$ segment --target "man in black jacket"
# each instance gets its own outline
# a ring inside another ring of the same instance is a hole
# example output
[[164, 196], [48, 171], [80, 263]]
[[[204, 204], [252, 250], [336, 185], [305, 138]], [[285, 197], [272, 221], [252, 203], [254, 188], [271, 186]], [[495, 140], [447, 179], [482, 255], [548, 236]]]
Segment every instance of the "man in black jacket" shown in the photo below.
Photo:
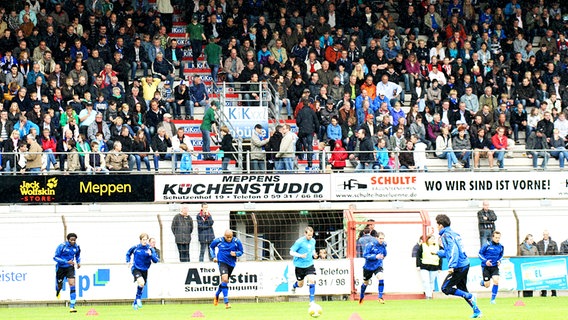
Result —
[[370, 136], [368, 136], [366, 130], [360, 127], [356, 135], [359, 141], [359, 152], [356, 157], [354, 154], [350, 155], [350, 159], [354, 159], [359, 160], [359, 164], [357, 166], [356, 171], [372, 170], [373, 163], [375, 162], [374, 153], [373, 155], [374, 147]]
[[182, 60], [183, 58], [183, 54], [182, 49], [178, 47], [178, 43], [176, 39], [172, 39], [169, 46], [165, 49], [165, 59], [176, 68], [178, 68], [179, 72], [179, 78], [184, 79], [184, 65]]
[[306, 102], [303, 107], [298, 113], [296, 121], [298, 128], [298, 146], [302, 147], [297, 149], [299, 151], [303, 149], [307, 154], [307, 159], [309, 169], [312, 167], [313, 147], [313, 137], [319, 127], [319, 123], [318, 118], [315, 111], [311, 109], [310, 104]]
[[283, 125], [277, 125], [272, 135], [270, 136], [268, 144], [265, 147], [267, 158], [267, 169], [270, 173], [275, 167], [275, 162], [279, 160], [275, 156], [279, 152], [280, 148], [280, 143], [283, 137], [281, 131]]

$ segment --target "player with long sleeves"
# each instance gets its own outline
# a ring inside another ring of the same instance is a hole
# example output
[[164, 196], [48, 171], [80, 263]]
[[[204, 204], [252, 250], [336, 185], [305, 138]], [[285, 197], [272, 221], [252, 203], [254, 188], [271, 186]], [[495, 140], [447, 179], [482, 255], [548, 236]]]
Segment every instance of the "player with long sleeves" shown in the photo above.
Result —
[[369, 242], [365, 245], [363, 256], [365, 259], [365, 263], [363, 267], [363, 278], [364, 282], [361, 286], [360, 297], [359, 303], [362, 304], [364, 299], [366, 289], [373, 275], [377, 275], [378, 282], [378, 299], [379, 303], [384, 304], [383, 294], [384, 290], [383, 267], [383, 260], [387, 255], [386, 242], [384, 242], [385, 236], [383, 232], [378, 232], [375, 241]]
[[149, 238], [148, 234], [143, 233], [139, 236], [140, 240], [140, 243], [130, 248], [126, 254], [126, 262], [130, 264], [132, 260], [131, 271], [135, 281], [138, 285], [135, 299], [132, 305], [134, 310], [137, 310], [142, 307], [142, 303], [141, 298], [145, 284], [147, 283], [148, 270], [150, 267], [152, 262], [157, 263], [159, 262], [159, 258], [155, 251], [148, 242]]
[[303, 287], [304, 280], [306, 277], [309, 288], [309, 298], [310, 304], [315, 303], [315, 295], [316, 271], [314, 266], [313, 259], [318, 257], [315, 248], [316, 242], [313, 238], [314, 228], [307, 226], [304, 231], [304, 235], [298, 239], [290, 249], [290, 255], [293, 256], [293, 263], [295, 267], [295, 273], [297, 281], [293, 284], [292, 292], [295, 293], [297, 287]]
[[488, 289], [492, 280], [493, 282], [492, 293], [490, 303], [495, 304], [495, 299], [498, 293], [499, 279], [499, 267], [504, 254], [504, 248], [502, 244], [500, 244], [501, 233], [498, 231], [494, 231], [492, 235], [491, 241], [486, 243], [479, 251], [479, 257], [481, 260], [483, 279], [480, 284]]
[[473, 308], [473, 312], [472, 318], [479, 318], [482, 314], [477, 305], [477, 301], [476, 296], [468, 292], [467, 285], [467, 276], [470, 264], [468, 257], [464, 251], [460, 235], [450, 228], [451, 220], [447, 215], [442, 214], [435, 217], [441, 241], [442, 249], [437, 252], [438, 256], [448, 260], [448, 273], [441, 287], [441, 291], [447, 295], [452, 295], [464, 298], [468, 304]]
[[67, 279], [70, 291], [70, 312], [74, 313], [78, 312], [75, 308], [76, 298], [75, 275], [75, 267], [76, 265], [78, 270], [80, 268], [81, 258], [80, 259], [81, 250], [79, 246], [76, 242], [78, 236], [74, 233], [69, 233], [66, 238], [68, 240], [57, 247], [53, 260], [57, 262], [56, 267], [56, 296], [59, 300], [65, 277]]
[[223, 293], [225, 308], [227, 309], [231, 308], [228, 298], [228, 286], [229, 280], [236, 265], [237, 258], [243, 255], [243, 247], [241, 241], [233, 235], [233, 231], [229, 229], [226, 229], [224, 235], [225, 236], [214, 239], [209, 248], [211, 257], [213, 257], [213, 261], [218, 263], [221, 276], [221, 282], [214, 298], [214, 305], [218, 306], [219, 295]]

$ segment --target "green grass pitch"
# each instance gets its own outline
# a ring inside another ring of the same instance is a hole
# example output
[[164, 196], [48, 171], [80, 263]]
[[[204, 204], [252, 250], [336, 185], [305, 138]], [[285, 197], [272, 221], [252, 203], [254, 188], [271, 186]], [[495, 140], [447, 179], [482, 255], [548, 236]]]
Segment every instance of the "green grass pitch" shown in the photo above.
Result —
[[[222, 304], [216, 307], [208, 304], [193, 304], [145, 305], [142, 309], [135, 311], [129, 306], [124, 305], [118, 306], [77, 306], [78, 313], [69, 315], [67, 307], [44, 307], [0, 308], [0, 320], [20, 320], [35, 319], [48, 320], [52, 319], [63, 320], [69, 319], [110, 320], [150, 320], [205, 319], [224, 320], [271, 319], [294, 320], [313, 319], [307, 314], [308, 302], [240, 303], [235, 299], [232, 303], [232, 309], [225, 310]], [[439, 320], [468, 319], [473, 313], [464, 300], [456, 298], [447, 299], [394, 301], [388, 301], [382, 306], [377, 301], [369, 300], [362, 305], [354, 301], [345, 301], [317, 302], [323, 307], [323, 315], [318, 319], [340, 319], [349, 320], [355, 312], [363, 320], [415, 319], [420, 320], [434, 319]], [[538, 319], [551, 320], [568, 319], [568, 297], [547, 298], [536, 297], [522, 299], [526, 306], [514, 306], [518, 298], [509, 298], [497, 299], [497, 305], [490, 305], [488, 299], [479, 299], [479, 306], [483, 313], [483, 319], [496, 320], [534, 320]], [[99, 316], [87, 316], [86, 314], [92, 307], [98, 312]], [[205, 318], [192, 318], [194, 311], [201, 311]]]

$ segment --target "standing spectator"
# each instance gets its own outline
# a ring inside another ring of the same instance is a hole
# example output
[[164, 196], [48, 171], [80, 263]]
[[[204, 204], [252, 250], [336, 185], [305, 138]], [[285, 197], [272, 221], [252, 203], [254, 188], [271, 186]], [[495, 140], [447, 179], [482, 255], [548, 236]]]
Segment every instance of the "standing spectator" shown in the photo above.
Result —
[[489, 209], [489, 202], [483, 200], [482, 209], [477, 212], [480, 240], [480, 247], [482, 247], [487, 243], [491, 241], [493, 232], [495, 231], [495, 221], [497, 220], [497, 216], [493, 210]]
[[207, 251], [209, 255], [210, 262], [213, 258], [209, 250], [209, 246], [215, 237], [213, 227], [214, 221], [210, 213], [208, 208], [208, 204], [204, 202], [201, 205], [201, 211], [197, 214], [196, 219], [198, 227], [198, 236], [200, 244], [200, 252], [199, 261], [203, 263], [204, 259], [205, 251]]
[[276, 156], [280, 149], [280, 144], [283, 136], [281, 131], [283, 126], [281, 125], [277, 125], [274, 130], [271, 134], [267, 144], [265, 147], [265, 150], [267, 154], [267, 169], [270, 173], [276, 168], [280, 165], [276, 163], [280, 160]]
[[191, 19], [191, 23], [187, 25], [185, 38], [190, 40], [192, 52], [193, 62], [193, 68], [198, 68], [198, 59], [201, 54], [202, 48], [202, 41], [206, 40], [204, 32], [204, 28], [202, 24], [198, 22], [198, 15], [194, 14]]
[[218, 90], [217, 85], [218, 77], [218, 73], [221, 66], [222, 48], [215, 42], [216, 38], [213, 36], [211, 36], [209, 42], [205, 48], [204, 51], [206, 58], [207, 63], [211, 70], [211, 74], [213, 85], [213, 90], [216, 91]]
[[319, 123], [318, 118], [315, 111], [311, 108], [309, 104], [304, 104], [303, 108], [299, 111], [297, 117], [296, 121], [298, 128], [298, 137], [300, 141], [303, 151], [307, 152], [307, 159], [308, 167], [311, 168], [312, 164], [313, 139], [314, 135], [319, 128]]
[[279, 151], [276, 155], [277, 160], [275, 169], [283, 173], [288, 172], [292, 172], [294, 167], [294, 163], [295, 143], [297, 137], [295, 135], [291, 130], [290, 124], [286, 124], [281, 128], [282, 138], [280, 144]]
[[172, 220], [171, 229], [175, 237], [175, 242], [178, 248], [179, 258], [180, 262], [190, 262], [190, 247], [191, 237], [193, 230], [193, 220], [189, 214], [189, 210], [186, 204], [181, 206], [180, 213], [176, 214]]
[[217, 108], [217, 102], [213, 101], [210, 108], [207, 109], [205, 113], [201, 124], [200, 129], [202, 133], [203, 145], [202, 143], [203, 160], [213, 160], [216, 158], [210, 154], [210, 137], [211, 131], [215, 132], [217, 131], [216, 127], [218, 123], [217, 122], [215, 112]]
[[441, 268], [441, 260], [436, 253], [439, 249], [439, 246], [436, 240], [436, 235], [430, 235], [426, 242], [419, 244], [416, 254], [416, 266], [420, 273], [421, 278], [426, 297], [426, 299], [432, 299], [435, 280], [439, 271]]
[[254, 131], [251, 136], [251, 168], [253, 173], [261, 173], [265, 172], [266, 168], [265, 162], [266, 158], [265, 147], [264, 147], [269, 141], [270, 139], [264, 138], [262, 125], [256, 124], [254, 128]]
[[[532, 234], [527, 234], [524, 240], [520, 245], [520, 255], [523, 256], [535, 256], [539, 255], [539, 252], [537, 246], [534, 242], [534, 240]], [[523, 290], [523, 297], [532, 297], [533, 295], [533, 291], [525, 290]]]
[[235, 150], [233, 146], [233, 138], [227, 126], [222, 126], [220, 129], [220, 134], [222, 138], [220, 145], [220, 150], [223, 151], [222, 162], [222, 166], [221, 168], [223, 173], [229, 173], [228, 167], [231, 160], [235, 160]]
[[[543, 233], [543, 239], [537, 243], [537, 245], [538, 251], [540, 255], [557, 255], [558, 253], [558, 247], [556, 242], [552, 240], [549, 234], [548, 230], [544, 230]], [[548, 295], [547, 294], [546, 290], [541, 290], [541, 297], [545, 297]], [[551, 290], [551, 294], [554, 298], [557, 294], [556, 290]]]

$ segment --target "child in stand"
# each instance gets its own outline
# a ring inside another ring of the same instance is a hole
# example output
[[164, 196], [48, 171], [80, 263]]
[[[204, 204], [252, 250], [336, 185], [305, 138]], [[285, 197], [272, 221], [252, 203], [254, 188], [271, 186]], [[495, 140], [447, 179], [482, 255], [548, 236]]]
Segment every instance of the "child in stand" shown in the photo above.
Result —
[[79, 171], [81, 170], [80, 157], [78, 151], [76, 147], [76, 143], [73, 139], [69, 139], [67, 142], [68, 147], [67, 166], [67, 170], [65, 171], [74, 172]]
[[192, 171], [192, 154], [189, 150], [188, 146], [184, 143], [182, 143], [181, 145], [180, 143], [180, 148], [182, 151], [182, 156], [180, 162], [180, 167], [179, 169], [180, 173], [185, 174], [190, 174]]
[[[99, 132], [95, 135], [98, 148], [98, 150], [99, 152], [104, 153], [108, 152], [108, 147], [106, 143], [103, 138], [103, 134]], [[97, 150], [93, 150], [91, 151], [96, 152]]]
[[335, 141], [335, 146], [332, 152], [331, 156], [329, 160], [332, 169], [335, 170], [341, 171], [345, 168], [346, 164], [346, 159], [348, 158], [348, 154], [342, 144], [342, 142], [340, 139]]
[[104, 95], [101, 93], [98, 97], [98, 99], [96, 103], [95, 101], [94, 107], [94, 111], [99, 112], [101, 112], [102, 114], [106, 114], [105, 113], [108, 108], [108, 103], [105, 99]]

